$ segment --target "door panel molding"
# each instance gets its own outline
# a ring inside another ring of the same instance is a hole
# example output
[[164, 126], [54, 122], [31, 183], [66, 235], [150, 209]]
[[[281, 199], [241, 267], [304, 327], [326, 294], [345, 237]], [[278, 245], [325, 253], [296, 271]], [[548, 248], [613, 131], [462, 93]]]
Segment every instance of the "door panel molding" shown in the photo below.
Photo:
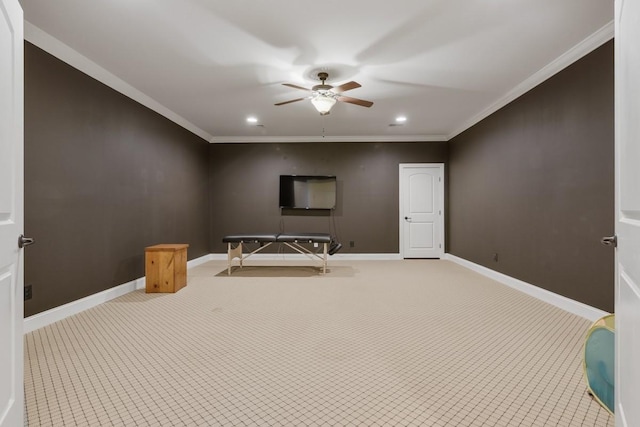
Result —
[[0, 427], [22, 426], [24, 422], [23, 351], [23, 282], [24, 278], [23, 251], [18, 248], [18, 240], [23, 231], [24, 222], [23, 199], [23, 109], [23, 83], [24, 79], [23, 64], [23, 16], [21, 7], [17, 0], [0, 0], [0, 94]]
[[627, 427], [640, 425], [640, 407], [637, 403], [640, 392], [640, 370], [638, 366], [640, 358], [640, 338], [637, 333], [640, 326], [640, 234], [640, 188], [638, 184], [640, 173], [638, 166], [640, 159], [640, 129], [637, 124], [637, 117], [640, 112], [640, 57], [637, 53], [640, 36], [640, 0], [615, 0], [615, 129], [615, 162], [616, 180], [615, 187], [616, 209], [616, 226], [617, 248], [613, 245], [609, 245], [616, 254], [616, 278], [615, 301], [616, 323], [615, 346], [615, 408], [616, 426]]

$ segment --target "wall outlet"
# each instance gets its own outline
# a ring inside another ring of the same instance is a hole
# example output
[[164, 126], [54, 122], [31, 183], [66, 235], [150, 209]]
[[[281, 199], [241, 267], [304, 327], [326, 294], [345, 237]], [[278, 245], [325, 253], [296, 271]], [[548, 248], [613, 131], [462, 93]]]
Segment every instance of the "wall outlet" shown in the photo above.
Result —
[[493, 261], [498, 262], [498, 253], [494, 253], [493, 256]]
[[28, 285], [24, 286], [24, 301], [30, 300], [32, 297], [32, 285]]
[[350, 247], [353, 248], [355, 247], [355, 241], [350, 241], [349, 244]]

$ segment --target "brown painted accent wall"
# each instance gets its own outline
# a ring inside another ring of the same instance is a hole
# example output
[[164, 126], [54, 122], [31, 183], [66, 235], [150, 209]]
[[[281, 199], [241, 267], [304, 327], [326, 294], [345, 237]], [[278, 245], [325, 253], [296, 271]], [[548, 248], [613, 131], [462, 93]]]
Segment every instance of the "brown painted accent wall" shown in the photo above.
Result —
[[[613, 60], [610, 42], [448, 143], [340, 143], [208, 144], [198, 137], [25, 42], [25, 232], [38, 242], [26, 250], [25, 281], [33, 286], [34, 298], [25, 304], [25, 314], [29, 316], [143, 276], [143, 247], [162, 242], [189, 242], [189, 258], [225, 251], [221, 236], [237, 232], [317, 231], [333, 233], [345, 244], [342, 253], [398, 253], [398, 164], [403, 163], [447, 163], [447, 250], [453, 254], [574, 299], [610, 311], [613, 307], [613, 251], [598, 244], [598, 238], [613, 233]], [[338, 179], [338, 208], [330, 214], [290, 213], [283, 215], [278, 207], [278, 176], [282, 174], [336, 175]], [[498, 252], [498, 263], [491, 259]]]
[[[449, 253], [559, 294], [607, 311], [613, 311], [614, 283], [614, 251], [601, 245], [599, 238], [614, 234], [614, 87], [613, 42], [609, 42], [551, 78], [502, 109], [450, 141], [448, 240]], [[498, 253], [498, 262], [493, 260], [494, 253]]]
[[[399, 203], [399, 163], [445, 163], [447, 159], [447, 142], [419, 143], [296, 143], [212, 144], [210, 152], [210, 179], [212, 216], [210, 250], [214, 253], [225, 253], [227, 247], [221, 242], [224, 235], [237, 233], [280, 232], [327, 232], [337, 236], [344, 246], [340, 253], [399, 253], [398, 221]], [[335, 175], [338, 181], [337, 208], [329, 214], [325, 212], [308, 213], [304, 212], [282, 214], [278, 204], [279, 176], [288, 174], [309, 175]], [[352, 249], [348, 244], [351, 240], [356, 244]]]
[[189, 259], [208, 254], [208, 143], [179, 126], [62, 62], [29, 43], [25, 43], [25, 234], [36, 239], [36, 244], [25, 250], [25, 284], [33, 284], [33, 299], [25, 303], [25, 315], [29, 316], [144, 276], [144, 247], [159, 243], [189, 243]]

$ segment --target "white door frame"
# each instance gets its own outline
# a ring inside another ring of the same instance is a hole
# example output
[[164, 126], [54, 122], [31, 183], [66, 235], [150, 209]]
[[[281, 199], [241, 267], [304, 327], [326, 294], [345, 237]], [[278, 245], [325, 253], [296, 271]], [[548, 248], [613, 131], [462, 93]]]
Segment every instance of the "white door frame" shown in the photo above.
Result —
[[445, 167], [444, 163], [401, 163], [399, 166], [399, 205], [398, 216], [399, 238], [399, 253], [401, 258], [404, 258], [404, 236], [403, 229], [404, 225], [403, 210], [403, 201], [406, 196], [402, 180], [402, 173], [405, 168], [427, 167], [432, 168], [439, 168], [441, 180], [439, 182], [440, 189], [438, 202], [440, 206], [441, 214], [438, 221], [438, 227], [440, 228], [439, 257], [442, 258], [445, 252], [445, 208], [444, 199], [445, 177]]

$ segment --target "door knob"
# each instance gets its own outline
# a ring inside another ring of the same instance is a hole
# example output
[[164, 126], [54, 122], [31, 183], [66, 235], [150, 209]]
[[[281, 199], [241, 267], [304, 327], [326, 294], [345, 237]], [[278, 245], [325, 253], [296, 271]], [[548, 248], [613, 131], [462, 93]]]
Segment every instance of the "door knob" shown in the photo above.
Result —
[[407, 221], [411, 221], [411, 217], [406, 216], [403, 218]]
[[19, 237], [18, 242], [18, 244], [19, 248], [23, 248], [30, 245], [35, 243], [35, 239], [27, 237], [21, 234]]
[[603, 237], [601, 240], [602, 245], [617, 247], [617, 235], [612, 235], [614, 236], [607, 237]]

